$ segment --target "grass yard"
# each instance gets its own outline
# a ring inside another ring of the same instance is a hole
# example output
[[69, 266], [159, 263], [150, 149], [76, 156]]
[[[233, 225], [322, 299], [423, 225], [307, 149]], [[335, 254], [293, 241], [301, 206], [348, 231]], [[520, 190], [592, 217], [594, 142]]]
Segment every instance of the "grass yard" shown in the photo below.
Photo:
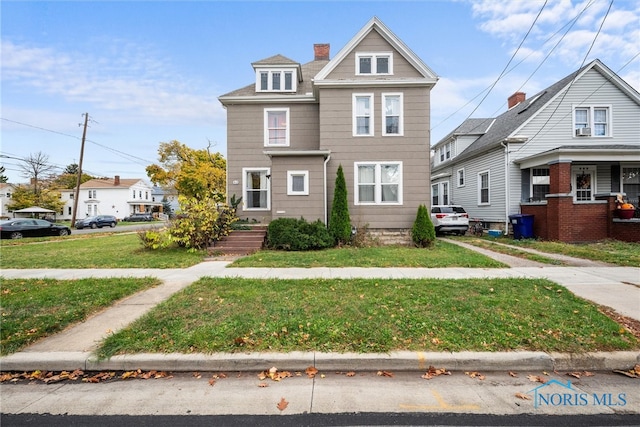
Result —
[[632, 334], [598, 311], [594, 305], [579, 298], [554, 283], [542, 279], [444, 280], [386, 280], [374, 279], [328, 280], [324, 279], [292, 280], [217, 279], [204, 278], [173, 296], [127, 328], [107, 338], [99, 352], [100, 357], [139, 352], [163, 353], [266, 352], [316, 351], [329, 352], [387, 352], [395, 350], [434, 351], [507, 351], [520, 350], [577, 352], [639, 349], [640, 343]]
[[438, 240], [432, 249], [424, 249], [402, 246], [389, 246], [358, 248], [347, 247], [305, 252], [261, 251], [249, 256], [241, 258], [233, 262], [229, 267], [297, 267], [301, 268], [316, 267], [421, 267], [437, 268], [458, 267], [481, 268], [503, 268], [508, 266], [483, 255], [456, 245]]
[[636, 267], [640, 266], [640, 243], [624, 242], [612, 240], [592, 243], [576, 244], [570, 244], [558, 242], [543, 241], [539, 241], [531, 239], [519, 240], [509, 240], [509, 244], [530, 248], [545, 252], [562, 254], [564, 255], [594, 260], [621, 266], [625, 266]]
[[61, 331], [71, 324], [83, 321], [93, 313], [111, 305], [118, 300], [139, 291], [160, 284], [159, 280], [153, 278], [135, 279], [130, 278], [122, 279], [105, 279], [60, 280], [46, 279], [1, 279], [0, 308], [2, 319], [0, 354], [5, 355], [15, 352], [45, 336]]
[[19, 269], [30, 268], [185, 268], [196, 264], [202, 261], [206, 255], [206, 251], [190, 252], [178, 248], [154, 251], [144, 249], [136, 233], [129, 234], [113, 234], [80, 238], [68, 237], [63, 240], [59, 239], [37, 243], [30, 243], [25, 238], [18, 242], [13, 241], [9, 244], [2, 243], [1, 250], [1, 268], [15, 268]]

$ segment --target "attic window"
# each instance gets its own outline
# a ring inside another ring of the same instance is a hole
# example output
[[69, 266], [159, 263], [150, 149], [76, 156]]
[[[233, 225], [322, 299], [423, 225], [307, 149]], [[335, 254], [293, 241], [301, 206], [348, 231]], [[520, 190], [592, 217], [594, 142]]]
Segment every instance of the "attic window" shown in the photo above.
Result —
[[274, 69], [272, 70], [261, 70], [256, 73], [256, 91], [261, 92], [295, 92], [296, 90], [295, 70], [286, 70]]
[[356, 75], [388, 75], [393, 74], [393, 69], [392, 67], [393, 63], [392, 59], [393, 57], [391, 52], [382, 52], [378, 53], [356, 53]]

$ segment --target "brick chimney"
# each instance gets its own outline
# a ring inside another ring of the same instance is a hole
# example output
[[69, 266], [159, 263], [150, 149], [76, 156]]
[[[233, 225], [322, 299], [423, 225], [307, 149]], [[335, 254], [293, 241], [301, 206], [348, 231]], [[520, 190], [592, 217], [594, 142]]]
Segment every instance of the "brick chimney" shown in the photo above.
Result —
[[118, 175], [117, 174], [114, 178], [114, 186], [119, 186], [120, 184], [120, 176]]
[[329, 60], [330, 58], [330, 44], [314, 44], [314, 60]]
[[526, 99], [526, 94], [522, 92], [516, 92], [508, 98], [508, 109], [510, 109], [519, 103], [524, 102]]

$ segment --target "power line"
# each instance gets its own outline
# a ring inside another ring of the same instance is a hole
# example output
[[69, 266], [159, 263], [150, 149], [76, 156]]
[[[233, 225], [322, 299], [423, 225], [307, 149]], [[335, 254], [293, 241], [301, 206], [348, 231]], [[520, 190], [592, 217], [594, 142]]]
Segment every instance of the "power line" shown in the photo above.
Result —
[[[92, 140], [88, 139], [85, 141], [98, 146], [134, 163], [144, 166], [148, 166], [149, 160], [141, 158], [107, 146]], [[82, 139], [80, 137], [62, 132], [49, 129], [43, 127], [22, 122], [2, 117], [0, 117], [0, 120], [3, 120], [12, 123], [32, 128], [60, 135], [79, 140]]]

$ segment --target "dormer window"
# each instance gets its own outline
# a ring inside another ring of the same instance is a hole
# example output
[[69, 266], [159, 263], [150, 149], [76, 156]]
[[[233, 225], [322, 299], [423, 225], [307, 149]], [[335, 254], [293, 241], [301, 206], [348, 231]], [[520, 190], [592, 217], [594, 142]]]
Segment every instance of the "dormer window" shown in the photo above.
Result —
[[388, 52], [382, 52], [378, 53], [356, 53], [356, 75], [388, 75], [393, 74], [392, 62], [392, 53]]
[[262, 70], [257, 72], [257, 91], [262, 92], [295, 92], [296, 90], [295, 83], [296, 79], [294, 79], [295, 74], [295, 70], [277, 70]]

